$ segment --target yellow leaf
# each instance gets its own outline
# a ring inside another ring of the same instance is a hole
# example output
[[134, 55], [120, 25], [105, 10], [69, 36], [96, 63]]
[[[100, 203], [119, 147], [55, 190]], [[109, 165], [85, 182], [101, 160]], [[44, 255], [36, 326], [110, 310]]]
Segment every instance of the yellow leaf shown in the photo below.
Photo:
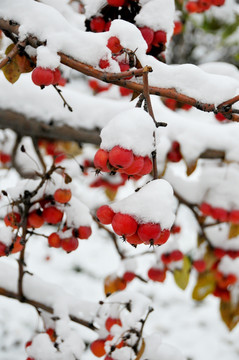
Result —
[[[11, 60], [10, 62], [5, 65], [2, 69], [3, 72], [7, 80], [13, 84], [17, 81], [21, 74], [22, 73], [28, 72], [32, 71], [34, 66], [32, 66], [28, 58], [24, 55], [22, 55], [16, 54]], [[15, 45], [14, 44], [10, 44], [7, 48], [5, 52], [6, 55], [10, 52]]]
[[184, 256], [182, 269], [178, 269], [174, 270], [174, 278], [177, 285], [183, 290], [185, 290], [188, 284], [190, 274], [191, 264], [191, 263], [188, 257], [186, 256]]
[[106, 188], [105, 191], [105, 193], [109, 200], [112, 201], [115, 199], [117, 192], [117, 190], [114, 190], [110, 188]]
[[140, 360], [144, 352], [145, 348], [145, 343], [143, 338], [142, 340], [142, 344], [140, 349], [135, 359], [133, 360]]
[[231, 224], [230, 227], [228, 238], [231, 239], [237, 237], [239, 234], [239, 224]]
[[192, 162], [188, 163], [185, 161], [187, 169], [186, 171], [187, 175], [188, 176], [189, 176], [196, 170], [198, 159], [194, 160], [196, 161], [190, 161]]
[[114, 292], [124, 290], [126, 287], [126, 283], [124, 279], [116, 276], [114, 275], [110, 275], [106, 277], [104, 281], [104, 291], [106, 295], [114, 293]]
[[194, 288], [192, 295], [192, 298], [195, 300], [200, 301], [204, 299], [208, 295], [214, 291], [216, 286], [216, 283], [214, 275], [210, 272], [204, 272], [206, 273], [199, 274], [197, 283]]
[[230, 302], [226, 302], [221, 300], [220, 305], [220, 311], [222, 319], [227, 326], [230, 331], [238, 324], [239, 320], [239, 303], [235, 305]]

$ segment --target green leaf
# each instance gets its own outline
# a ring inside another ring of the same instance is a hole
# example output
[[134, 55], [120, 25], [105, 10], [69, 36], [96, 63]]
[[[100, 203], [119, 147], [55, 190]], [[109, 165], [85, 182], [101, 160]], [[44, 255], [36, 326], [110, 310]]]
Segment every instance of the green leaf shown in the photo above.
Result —
[[175, 269], [174, 272], [174, 279], [177, 285], [183, 290], [185, 290], [188, 284], [189, 280], [191, 266], [191, 262], [187, 256], [184, 256], [182, 269]]

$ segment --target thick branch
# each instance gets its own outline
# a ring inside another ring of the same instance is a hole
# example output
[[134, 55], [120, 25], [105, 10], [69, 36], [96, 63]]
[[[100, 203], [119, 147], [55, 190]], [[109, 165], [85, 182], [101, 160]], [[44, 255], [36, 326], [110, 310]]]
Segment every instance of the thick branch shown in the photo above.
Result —
[[[19, 300], [24, 303], [34, 306], [35, 308], [39, 308], [51, 314], [54, 314], [54, 312], [53, 308], [49, 306], [34, 300], [29, 299], [25, 297], [23, 299], [19, 299], [19, 295], [16, 293], [12, 292], [0, 287], [0, 295], [10, 298], [14, 299]], [[92, 330], [97, 330], [97, 328], [90, 322], [86, 322], [88, 321], [79, 318], [75, 316], [70, 314], [69, 316], [72, 321], [84, 326]]]
[[54, 126], [43, 123], [33, 118], [28, 119], [23, 115], [19, 113], [8, 110], [0, 110], [0, 129], [11, 129], [19, 135], [23, 137], [24, 136], [29, 136], [35, 138], [44, 138], [50, 140], [73, 141], [80, 143], [89, 143], [97, 145], [101, 144], [100, 143], [100, 139], [99, 132], [81, 129], [72, 128], [66, 125], [60, 126]]
[[[91, 66], [80, 62], [71, 58], [65, 54], [59, 52], [60, 59], [61, 63], [86, 75], [94, 77], [103, 81], [127, 88], [139, 93], [143, 93], [143, 84], [136, 83], [128, 80], [120, 79], [122, 76], [119, 74], [112, 74], [102, 71], [95, 69]], [[208, 112], [213, 112], [218, 111], [214, 104], [202, 103], [193, 98], [177, 92], [173, 87], [169, 89], [149, 86], [149, 93], [154, 95], [161, 96], [174, 99], [182, 103], [185, 103], [197, 108], [197, 109]], [[19, 25], [3, 19], [0, 19], [0, 29], [11, 34], [18, 35]], [[45, 45], [46, 42], [42, 42], [32, 35], [27, 38], [27, 44], [28, 44], [35, 48], [41, 45]], [[222, 104], [220, 104], [219, 107], [222, 114], [233, 121], [239, 121], [239, 116], [234, 115], [233, 118], [231, 113], [233, 110], [229, 113], [227, 111], [221, 110]], [[232, 99], [229, 99], [223, 103], [228, 105], [232, 102], [233, 103], [237, 101], [237, 97]], [[135, 71], [128, 71], [129, 75], [133, 76]]]

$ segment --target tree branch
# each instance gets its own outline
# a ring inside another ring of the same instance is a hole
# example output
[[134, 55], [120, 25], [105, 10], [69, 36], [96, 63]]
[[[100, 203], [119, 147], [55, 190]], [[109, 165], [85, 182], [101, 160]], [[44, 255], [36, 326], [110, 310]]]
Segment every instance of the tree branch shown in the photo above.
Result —
[[[117, 74], [113, 74], [98, 70], [89, 65], [80, 62], [72, 58], [61, 52], [57, 52], [60, 57], [61, 63], [86, 75], [94, 77], [105, 82], [111, 83], [116, 85], [130, 89], [139, 94], [143, 92], [143, 84], [136, 83], [132, 81], [121, 79], [122, 76], [121, 73]], [[224, 110], [226, 109], [220, 104], [217, 109], [214, 104], [203, 103], [193, 98], [183, 94], [179, 93], [173, 88], [166, 89], [166, 88], [155, 87], [149, 86], [149, 93], [154, 95], [161, 96], [174, 99], [179, 102], [188, 104], [202, 111], [209, 112], [222, 112], [224, 116], [230, 120], [235, 121], [239, 121], [239, 116], [236, 115], [232, 116], [233, 109], [229, 112]], [[14, 34], [18, 36], [19, 24], [14, 23], [0, 18], [0, 29], [10, 34]], [[26, 39], [26, 43], [30, 45], [35, 48], [42, 45], [45, 45], [47, 41], [43, 42], [39, 41], [36, 37], [30, 36]], [[235, 96], [233, 99], [229, 99], [222, 104], [230, 104], [230, 102], [234, 103], [239, 100]], [[133, 76], [136, 70], [126, 72], [128, 77], [129, 75]]]
[[[33, 300], [29, 299], [25, 297], [22, 300], [20, 299], [18, 294], [0, 287], [0, 295], [13, 299], [15, 299], [22, 302], [33, 306], [38, 309], [39, 308], [51, 314], [54, 314], [54, 312], [53, 308], [40, 302]], [[79, 318], [74, 315], [69, 314], [70, 319], [74, 322], [84, 326], [92, 330], [97, 330], [97, 329], [92, 323], [85, 320]]]

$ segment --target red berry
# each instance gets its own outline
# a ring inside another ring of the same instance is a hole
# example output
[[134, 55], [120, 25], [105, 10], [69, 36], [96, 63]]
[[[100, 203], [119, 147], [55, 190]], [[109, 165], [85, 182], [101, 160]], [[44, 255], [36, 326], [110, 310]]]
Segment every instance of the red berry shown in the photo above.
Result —
[[6, 226], [10, 226], [14, 228], [17, 228], [21, 220], [21, 217], [19, 213], [15, 212], [12, 212], [5, 215], [4, 220]]
[[214, 254], [217, 258], [221, 259], [222, 258], [226, 255], [226, 251], [223, 249], [219, 248], [215, 248], [214, 250]]
[[[125, 72], [130, 70], [130, 68], [129, 64], [124, 62], [120, 62], [119, 64], [120, 70], [121, 72]], [[123, 78], [126, 80], [129, 80], [133, 77], [131, 76]]]
[[100, 59], [99, 63], [99, 67], [102, 69], [108, 68], [110, 65], [109, 61], [106, 59]]
[[219, 6], [220, 6], [224, 5], [225, 1], [226, 0], [211, 0], [212, 5]]
[[139, 173], [143, 168], [144, 164], [144, 158], [141, 156], [134, 156], [134, 158], [133, 162], [129, 167], [124, 169], [124, 172], [128, 175], [135, 175]]
[[174, 33], [172, 34], [176, 35], [181, 33], [183, 29], [183, 25], [181, 21], [175, 21], [174, 24]]
[[193, 106], [188, 104], [184, 104], [181, 106], [181, 110], [182, 109], [186, 111], [190, 110], [192, 107]]
[[170, 253], [170, 257], [171, 261], [179, 261], [183, 259], [183, 253], [179, 250], [175, 250]]
[[17, 236], [16, 240], [13, 246], [13, 250], [12, 248], [11, 253], [16, 253], [22, 250], [23, 249], [23, 245], [21, 243], [21, 237], [19, 236]]
[[154, 241], [154, 245], [161, 245], [167, 242], [168, 239], [170, 235], [170, 230], [168, 229], [163, 229], [161, 232], [160, 237], [158, 238]]
[[147, 242], [147, 243], [155, 240], [160, 237], [161, 232], [161, 228], [159, 224], [147, 223], [145, 224], [143, 224], [139, 225], [137, 233], [139, 237], [143, 242]]
[[109, 31], [111, 25], [111, 21], [108, 21], [105, 26], [105, 31]]
[[113, 218], [115, 214], [113, 210], [107, 205], [103, 205], [97, 210], [96, 215], [100, 222], [103, 224], [107, 225], [112, 223]]
[[105, 325], [105, 327], [109, 333], [110, 331], [112, 326], [116, 324], [119, 326], [122, 326], [122, 323], [120, 319], [118, 318], [114, 318], [108, 317], [106, 320]]
[[63, 238], [61, 242], [61, 246], [65, 251], [69, 253], [70, 252], [76, 250], [78, 247], [79, 243], [78, 239], [72, 236], [72, 237], [67, 238]]
[[69, 189], [57, 189], [54, 194], [54, 200], [59, 203], [65, 204], [65, 203], [69, 202], [72, 196], [71, 190]]
[[53, 78], [54, 76], [53, 83], [51, 84], [56, 85], [59, 83], [59, 82], [61, 78], [61, 73], [59, 69], [57, 67], [53, 72]]
[[186, 5], [186, 10], [190, 13], [194, 13], [198, 11], [198, 4], [194, 1], [188, 1], [188, 3]]
[[130, 166], [133, 163], [134, 157], [132, 150], [128, 150], [123, 148], [119, 146], [116, 146], [112, 148], [109, 153], [109, 161], [111, 165], [117, 168], [126, 168]]
[[211, 215], [214, 219], [219, 221], [222, 222], [228, 221], [228, 214], [227, 210], [226, 210], [222, 208], [218, 207], [216, 208], [212, 208], [212, 212]]
[[105, 24], [106, 24], [104, 19], [102, 18], [104, 17], [99, 16], [98, 17], [94, 17], [90, 22], [90, 28], [92, 32], [103, 32], [105, 28]]
[[232, 210], [229, 214], [228, 221], [234, 224], [239, 224], [239, 210]]
[[136, 276], [134, 272], [130, 272], [128, 271], [124, 273], [123, 278], [126, 282], [131, 282], [135, 277]]
[[44, 219], [40, 211], [39, 210], [35, 210], [31, 212], [30, 212], [27, 219], [27, 224], [29, 227], [36, 228], [40, 228], [44, 223]]
[[171, 229], [171, 233], [174, 234], [182, 232], [181, 231], [181, 227], [177, 225], [173, 225], [173, 227]]
[[121, 96], [128, 96], [133, 93], [133, 90], [122, 87], [119, 87], [119, 89]]
[[203, 215], [206, 216], [211, 216], [212, 212], [212, 208], [208, 203], [204, 202], [200, 205], [200, 208], [199, 208]]
[[152, 267], [148, 271], [148, 275], [149, 279], [153, 280], [154, 281], [160, 282], [164, 282], [164, 281], [166, 278], [166, 271], [165, 269], [161, 269]]
[[40, 67], [36, 67], [32, 72], [32, 80], [35, 85], [42, 86], [47, 86], [53, 84], [54, 79], [54, 75], [52, 70], [50, 69]]
[[49, 207], [44, 209], [42, 214], [45, 221], [50, 224], [57, 224], [61, 221], [63, 217], [63, 213], [60, 210], [53, 206], [51, 206]]
[[167, 98], [164, 102], [165, 106], [166, 106], [173, 111], [175, 111], [177, 107], [177, 101], [174, 99]]
[[88, 239], [90, 236], [92, 232], [91, 227], [87, 226], [80, 226], [78, 229], [78, 235], [79, 239]]
[[6, 256], [6, 253], [7, 247], [4, 243], [0, 242], [0, 256]]
[[48, 243], [50, 247], [58, 248], [61, 247], [61, 239], [59, 235], [60, 234], [58, 234], [54, 232], [55, 233], [50, 234], [48, 238]]
[[57, 337], [55, 330], [52, 328], [48, 328], [46, 331], [46, 332], [49, 336], [51, 341], [54, 342], [56, 341]]
[[11, 155], [1, 152], [0, 153], [0, 162], [4, 164], [9, 163], [11, 160]]
[[165, 44], [167, 40], [167, 35], [165, 31], [159, 30], [154, 33], [153, 44], [153, 45], [157, 47], [158, 46], [161, 44]]
[[126, 236], [126, 241], [132, 245], [136, 245], [144, 243], [143, 242], [139, 237], [137, 233], [134, 234], [130, 236]]
[[111, 51], [114, 55], [115, 54], [119, 53], [122, 49], [123, 48], [120, 43], [120, 41], [117, 37], [113, 36], [108, 39], [107, 46]]
[[143, 167], [139, 173], [137, 174], [140, 175], [144, 175], [148, 174], [152, 171], [153, 165], [151, 159], [147, 156], [145, 157], [144, 158], [144, 163]]
[[172, 259], [171, 261], [170, 253], [164, 253], [161, 255], [161, 259], [164, 264], [168, 264], [171, 263]]
[[32, 342], [32, 340], [30, 340], [26, 342], [25, 347], [26, 348], [30, 346], [31, 346]]
[[223, 120], [227, 120], [225, 116], [221, 113], [217, 113], [216, 115], [215, 113], [215, 118], [220, 122], [225, 121]]
[[131, 216], [127, 214], [124, 214], [118, 213], [114, 215], [112, 222], [112, 226], [115, 233], [121, 236], [125, 235], [126, 236], [130, 236], [136, 233], [138, 225], [134, 218]]
[[116, 7], [120, 7], [124, 5], [125, 4], [125, 0], [107, 0], [108, 4], [111, 6]]
[[216, 287], [216, 288], [213, 293], [214, 296], [219, 297], [224, 301], [227, 302], [229, 302], [231, 298], [230, 293], [227, 289], [221, 289], [220, 287]]
[[107, 166], [108, 161], [109, 157], [109, 155], [108, 151], [101, 149], [99, 149], [96, 153], [94, 157], [94, 164], [95, 168], [101, 170], [105, 172], [109, 172], [109, 170]]
[[105, 339], [99, 339], [95, 340], [95, 341], [91, 343], [90, 348], [93, 354], [98, 357], [101, 357], [106, 354], [106, 352], [104, 347], [105, 343]]
[[141, 32], [144, 39], [147, 43], [149, 46], [153, 41], [154, 36], [154, 32], [151, 28], [144, 26], [146, 27], [142, 27], [138, 29], [141, 31]]
[[199, 259], [199, 260], [192, 261], [194, 262], [192, 264], [195, 269], [200, 273], [205, 271], [206, 269], [206, 263], [203, 259]]

